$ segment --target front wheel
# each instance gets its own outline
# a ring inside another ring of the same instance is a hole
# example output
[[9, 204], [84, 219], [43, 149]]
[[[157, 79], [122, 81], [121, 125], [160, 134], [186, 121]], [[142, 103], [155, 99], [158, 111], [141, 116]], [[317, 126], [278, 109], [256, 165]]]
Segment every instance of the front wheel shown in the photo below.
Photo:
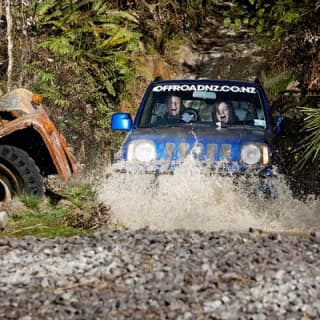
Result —
[[18, 148], [8, 145], [0, 145], [0, 201], [9, 201], [14, 195], [21, 194], [25, 194], [34, 195], [40, 197], [44, 197], [44, 182], [39, 169], [32, 158], [24, 151]]

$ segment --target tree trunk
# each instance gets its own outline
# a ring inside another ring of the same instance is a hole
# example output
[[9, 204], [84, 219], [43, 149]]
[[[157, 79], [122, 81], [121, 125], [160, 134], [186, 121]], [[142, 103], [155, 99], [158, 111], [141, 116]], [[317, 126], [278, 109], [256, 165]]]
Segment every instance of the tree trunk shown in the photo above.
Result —
[[13, 47], [12, 31], [13, 27], [12, 23], [11, 6], [11, 0], [6, 0], [5, 5], [6, 3], [6, 10], [7, 30], [7, 37], [8, 45], [7, 49], [8, 53], [8, 59], [7, 78], [7, 91], [10, 92], [12, 88], [12, 77], [13, 57], [13, 51], [12, 53]]

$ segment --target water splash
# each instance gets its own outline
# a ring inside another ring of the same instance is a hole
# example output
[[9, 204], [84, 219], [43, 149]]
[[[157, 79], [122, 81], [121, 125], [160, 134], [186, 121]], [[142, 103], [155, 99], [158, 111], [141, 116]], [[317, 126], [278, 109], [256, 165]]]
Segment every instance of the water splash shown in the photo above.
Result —
[[162, 175], [158, 177], [151, 175], [144, 175], [139, 172], [131, 173], [116, 173], [116, 166], [112, 166], [106, 169], [107, 178], [102, 180], [98, 188], [98, 192], [100, 200], [110, 205], [112, 210], [112, 220], [116, 223], [120, 223], [131, 229], [136, 229], [146, 227], [159, 230], [187, 229], [192, 230], [217, 231], [246, 231], [250, 228], [255, 228], [267, 231], [309, 231], [320, 230], [320, 201], [311, 197], [306, 201], [301, 201], [293, 197], [283, 177], [279, 177], [274, 181], [274, 185], [276, 197], [272, 199], [266, 199], [261, 192], [252, 197], [252, 191], [256, 191], [258, 181], [253, 178], [250, 185], [252, 190], [248, 191], [248, 184], [236, 183], [232, 177], [222, 177], [218, 175], [208, 176], [203, 175], [193, 160], [189, 159], [172, 175]]

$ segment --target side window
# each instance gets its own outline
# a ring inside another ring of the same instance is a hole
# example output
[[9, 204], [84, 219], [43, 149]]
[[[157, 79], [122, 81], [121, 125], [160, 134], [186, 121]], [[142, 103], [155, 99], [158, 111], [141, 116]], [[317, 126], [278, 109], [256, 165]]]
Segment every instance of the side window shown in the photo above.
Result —
[[150, 120], [150, 110], [151, 112], [150, 108], [152, 99], [149, 97], [144, 107], [143, 111], [139, 120], [139, 126], [143, 126], [141, 127], [148, 125], [148, 124]]

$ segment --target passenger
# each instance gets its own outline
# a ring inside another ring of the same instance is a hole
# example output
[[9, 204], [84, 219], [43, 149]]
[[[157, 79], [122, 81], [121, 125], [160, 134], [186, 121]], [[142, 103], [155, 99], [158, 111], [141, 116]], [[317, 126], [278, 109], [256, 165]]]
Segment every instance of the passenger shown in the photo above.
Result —
[[231, 124], [235, 123], [240, 120], [239, 119], [235, 113], [234, 109], [230, 103], [224, 101], [220, 101], [215, 104], [215, 106], [214, 110], [212, 114], [212, 118], [215, 123], [218, 122], [226, 123], [227, 124]]

